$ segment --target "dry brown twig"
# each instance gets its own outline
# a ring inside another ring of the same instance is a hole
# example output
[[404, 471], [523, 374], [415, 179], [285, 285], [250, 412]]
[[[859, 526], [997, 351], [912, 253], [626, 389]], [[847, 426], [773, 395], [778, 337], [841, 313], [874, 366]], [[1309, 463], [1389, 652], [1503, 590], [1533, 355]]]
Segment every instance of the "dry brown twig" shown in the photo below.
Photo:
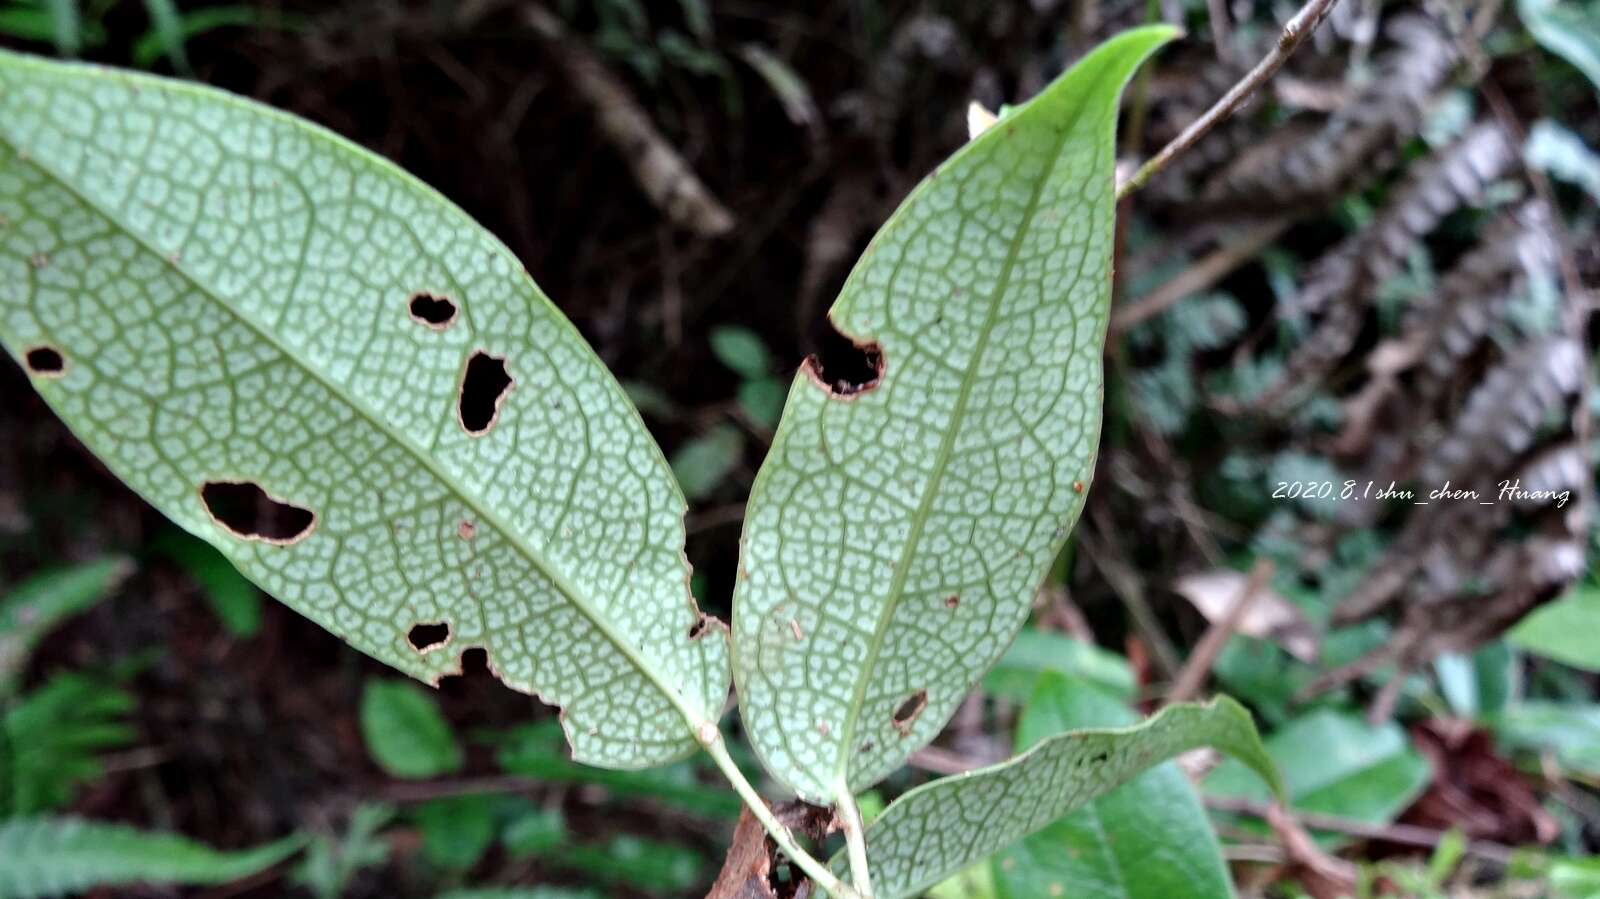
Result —
[[1205, 632], [1176, 678], [1167, 696], [1167, 703], [1181, 702], [1197, 694], [1229, 637], [1236, 631], [1252, 605], [1264, 592], [1274, 573], [1274, 564], [1269, 560], [1260, 558], [1252, 569], [1249, 579], [1225, 616], [1215, 621]]
[[582, 43], [572, 40], [560, 19], [536, 3], [523, 9], [524, 21], [541, 38], [545, 50], [567, 78], [576, 94], [584, 98], [595, 112], [597, 126], [625, 159], [638, 183], [653, 204], [675, 223], [707, 238], [727, 234], [735, 225], [735, 217], [709, 190], [683, 158], [660, 133], [629, 92]]
[[1336, 4], [1339, 0], [1309, 0], [1285, 25], [1272, 50], [1219, 100], [1117, 188], [1117, 196], [1119, 200], [1142, 187], [1176, 157], [1190, 148], [1214, 128], [1229, 117], [1275, 74]]

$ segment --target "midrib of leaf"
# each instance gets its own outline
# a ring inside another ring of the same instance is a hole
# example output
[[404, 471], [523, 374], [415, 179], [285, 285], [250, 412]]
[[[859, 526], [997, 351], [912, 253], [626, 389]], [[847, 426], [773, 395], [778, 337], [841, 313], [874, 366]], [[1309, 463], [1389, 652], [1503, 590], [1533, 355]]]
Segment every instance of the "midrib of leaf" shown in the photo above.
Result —
[[[584, 600], [559, 568], [532, 546], [497, 513], [483, 505], [480, 498], [465, 489], [423, 448], [373, 412], [367, 405], [317, 367], [311, 365], [253, 317], [245, 313], [188, 270], [173, 265], [184, 279], [239, 322], [260, 336], [293, 363], [353, 408], [358, 414], [408, 452], [478, 516], [496, 530], [550, 580], [553, 586], [601, 632], [641, 674], [665, 694], [686, 721], [691, 736], [703, 721], [698, 711], [690, 709], [679, 691], [666, 682], [631, 642], [619, 634], [608, 618]], [[86, 195], [68, 179], [26, 152], [9, 133], [0, 127], [0, 142], [10, 147], [19, 164], [31, 164], [158, 259], [165, 255], [146, 238]], [[280, 118], [307, 132], [308, 136], [344, 145], [349, 150], [357, 146], [322, 128], [295, 120], [267, 107], [249, 106], [249, 112]], [[207, 101], [243, 105], [229, 95], [194, 89], [181, 84], [168, 84], [163, 89], [200, 96]], [[380, 157], [372, 157], [407, 187], [425, 195], [432, 191]], [[8, 64], [28, 65], [14, 54], [2, 54], [0, 60]], [[443, 203], [451, 215], [462, 216], [453, 204]], [[510, 251], [486, 234], [499, 251], [510, 255]], [[309, 215], [316, 211], [308, 204]]]
[[[995, 288], [991, 293], [988, 310], [947, 427], [936, 456], [934, 468], [912, 520], [905, 547], [900, 555], [886, 600], [875, 625], [865, 661], [858, 675], [841, 734], [835, 778], [836, 795], [849, 792], [849, 769], [855, 731], [865, 700], [865, 693], [885, 641], [890, 623], [904, 592], [912, 558], [930, 515], [931, 507], [953, 454], [956, 438], [1003, 299], [1023, 243], [1027, 237], [1042, 194], [1060, 162], [1060, 154], [1081, 114], [1082, 106], [1077, 106], [1063, 123], [1050, 157], [1049, 167], [1035, 184], [1021, 222], [1012, 241]], [[930, 178], [939, 176], [938, 168]]]

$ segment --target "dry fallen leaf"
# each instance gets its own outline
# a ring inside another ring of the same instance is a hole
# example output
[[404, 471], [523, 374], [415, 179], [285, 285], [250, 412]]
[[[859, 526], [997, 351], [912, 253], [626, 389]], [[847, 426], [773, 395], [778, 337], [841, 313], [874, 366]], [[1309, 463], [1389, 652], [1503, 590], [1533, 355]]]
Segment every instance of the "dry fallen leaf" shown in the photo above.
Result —
[[[1302, 661], [1314, 662], [1318, 654], [1318, 641], [1315, 629], [1298, 607], [1270, 588], [1263, 588], [1238, 624], [1238, 631], [1245, 635], [1272, 641]], [[1173, 589], [1191, 603], [1209, 621], [1213, 623], [1223, 619], [1244, 594], [1249, 582], [1249, 574], [1229, 569], [1218, 569], [1184, 576], [1174, 582]]]

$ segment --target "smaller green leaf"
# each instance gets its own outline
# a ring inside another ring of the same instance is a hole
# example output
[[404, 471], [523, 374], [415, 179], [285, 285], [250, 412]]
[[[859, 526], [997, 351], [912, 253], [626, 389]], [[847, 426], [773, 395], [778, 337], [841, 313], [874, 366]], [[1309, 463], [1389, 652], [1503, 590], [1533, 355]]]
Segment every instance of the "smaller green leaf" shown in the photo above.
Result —
[[[868, 858], [878, 899], [901, 899], [914, 896], [959, 870], [1097, 799], [1158, 763], [1207, 744], [1236, 757], [1277, 789], [1280, 782], [1246, 709], [1227, 697], [1220, 697], [1204, 705], [1176, 704], [1133, 728], [1069, 732], [1044, 739], [1028, 751], [1007, 762], [925, 784], [900, 796], [866, 832]], [[848, 869], [842, 853], [831, 862], [835, 870]]]
[[173, 0], [143, 0], [151, 23], [151, 34], [160, 45], [164, 54], [178, 72], [188, 74], [191, 70], [185, 47], [185, 31], [182, 17]]
[[743, 452], [744, 437], [736, 426], [724, 424], [715, 427], [707, 433], [686, 443], [672, 456], [670, 464], [685, 496], [691, 501], [705, 498], [723, 484], [739, 463]]
[[250, 638], [259, 631], [262, 614], [262, 596], [258, 588], [241, 574], [228, 559], [207, 543], [186, 535], [174, 535], [169, 539], [160, 541], [157, 548], [182, 566], [201, 588], [202, 594], [229, 635], [236, 638]]
[[[1033, 899], [1072, 891], [1102, 899], [1232, 899], [1232, 889], [1221, 851], [1205, 811], [1184, 773], [1170, 762], [1151, 769], [996, 855], [993, 875], [999, 899]], [[1090, 726], [1125, 726], [1138, 720], [1132, 711], [1088, 683], [1056, 674], [1044, 674], [1019, 723], [1017, 742], [1019, 750], [1063, 731]], [[1144, 864], [1146, 859], [1160, 859], [1160, 864]]]
[[111, 557], [94, 562], [40, 573], [16, 585], [0, 601], [0, 696], [7, 695], [38, 642], [66, 618], [84, 611], [108, 596], [133, 569], [127, 558]]
[[297, 836], [247, 850], [222, 852], [173, 834], [141, 831], [133, 828], [70, 817], [32, 817], [0, 820], [0, 899], [28, 899], [68, 895], [96, 888], [142, 883], [203, 885], [224, 883], [250, 876], [276, 864], [298, 851], [305, 841]]
[[423, 854], [433, 865], [450, 870], [467, 870], [475, 867], [495, 838], [496, 822], [494, 797], [479, 794], [448, 797], [425, 802], [412, 811], [412, 815], [421, 829]]
[[710, 331], [709, 340], [713, 353], [722, 364], [745, 378], [760, 378], [769, 374], [772, 367], [772, 359], [764, 343], [757, 334], [747, 328], [736, 326], [720, 326]]
[[748, 380], [741, 383], [737, 392], [737, 396], [740, 407], [753, 422], [767, 428], [774, 428], [780, 420], [789, 389], [776, 378], [766, 377], [754, 380]]
[[1480, 718], [1496, 714], [1504, 708], [1517, 690], [1520, 668], [1519, 657], [1504, 640], [1482, 646], [1472, 655], [1444, 654], [1435, 659], [1434, 666], [1442, 694], [1456, 714], [1468, 718]]
[[588, 845], [570, 846], [550, 861], [560, 867], [579, 872], [598, 882], [625, 885], [659, 894], [666, 894], [685, 891], [700, 885], [708, 873], [705, 858], [686, 846], [623, 835], [614, 838], [603, 846]]
[[[178, 44], [180, 48], [190, 39], [207, 32], [226, 27], [272, 28], [283, 30], [303, 30], [306, 22], [302, 17], [271, 13], [246, 5], [206, 6], [183, 13], [179, 22]], [[141, 68], [150, 68], [167, 50], [171, 38], [155, 28], [135, 41], [131, 56], [134, 65]]]
[[1519, 0], [1517, 6], [1519, 16], [1532, 35], [1544, 48], [1566, 60], [1588, 77], [1596, 89], [1600, 91], [1600, 10], [1574, 2], [1557, 0]]
[[512, 818], [507, 824], [502, 834], [502, 841], [511, 856], [521, 858], [539, 856], [564, 845], [569, 838], [564, 816], [559, 808], [530, 807]]
[[652, 799], [695, 814], [713, 818], [737, 819], [742, 805], [737, 796], [727, 790], [707, 788], [697, 776], [701, 756], [660, 768], [633, 771], [600, 769], [577, 764], [567, 756], [559, 727], [553, 721], [514, 728], [497, 752], [497, 762], [506, 773], [534, 778], [551, 783], [580, 784], [604, 787], [620, 796]]
[[1078, 678], [1119, 699], [1132, 699], [1136, 689], [1135, 677], [1126, 660], [1116, 654], [1059, 633], [1028, 628], [1021, 631], [1007, 652], [983, 680], [984, 689], [992, 695], [1019, 702], [1025, 701], [1033, 694], [1042, 673], [1053, 672]]
[[1495, 730], [1501, 741], [1512, 746], [1537, 752], [1552, 752], [1565, 767], [1590, 777], [1600, 777], [1600, 704], [1529, 701], [1510, 707], [1495, 721]]
[[0, 818], [7, 812], [24, 816], [57, 808], [69, 804], [78, 785], [98, 778], [104, 772], [96, 754], [129, 745], [136, 735], [126, 718], [135, 705], [131, 695], [100, 679], [76, 672], [55, 675], [42, 686], [24, 695], [0, 716]]
[[1600, 585], [1586, 582], [1578, 587], [1566, 598], [1539, 608], [1520, 622], [1507, 636], [1510, 643], [1522, 649], [1579, 669], [1600, 672], [1600, 648], [1596, 641], [1600, 631]]
[[451, 728], [440, 713], [433, 699], [410, 682], [374, 679], [367, 682], [361, 701], [360, 722], [362, 733], [370, 754], [381, 768], [392, 776], [403, 778], [428, 778], [459, 770], [463, 762], [462, 753]]
[[[1432, 774], [1428, 763], [1409, 746], [1405, 731], [1391, 722], [1374, 728], [1357, 717], [1329, 710], [1320, 710], [1290, 722], [1266, 741], [1266, 749], [1278, 769], [1284, 772], [1289, 803], [1294, 809], [1337, 816], [1372, 824], [1386, 824], [1407, 808], [1430, 782]], [[1269, 796], [1244, 767], [1231, 760], [1220, 765], [1201, 785], [1208, 795], [1265, 800]]]
[[46, 0], [46, 5], [52, 20], [52, 37], [58, 53], [63, 56], [70, 57], [76, 56], [82, 48], [82, 27], [79, 6], [76, 0]]

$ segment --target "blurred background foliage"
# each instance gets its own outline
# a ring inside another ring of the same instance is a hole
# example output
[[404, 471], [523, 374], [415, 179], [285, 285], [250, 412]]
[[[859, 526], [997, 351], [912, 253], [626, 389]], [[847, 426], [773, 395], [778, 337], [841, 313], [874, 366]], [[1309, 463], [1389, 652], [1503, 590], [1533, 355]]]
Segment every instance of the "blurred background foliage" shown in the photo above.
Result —
[[[1087, 513], [1039, 597], [1036, 618], [939, 739], [866, 808], [932, 775], [983, 764], [1063, 728], [1122, 723], [1182, 690], [1225, 690], [1251, 705], [1289, 782], [1294, 820], [1270, 820], [1259, 786], [1234, 765], [1200, 757], [1163, 767], [935, 890], [940, 899], [1071, 895], [1075, 883], [1107, 896], [1169, 895], [1158, 881], [1097, 882], [1119, 851], [1161, 851], [1130, 821], [1155, 808], [1168, 843], [1218, 840], [1230, 871], [1197, 868], [1189, 888], [1230, 875], [1242, 896], [1600, 897], [1600, 585], [1587, 564], [1596, 546], [1592, 305], [1600, 278], [1600, 2], [1573, 0], [1345, 0], [1259, 97], [1123, 205], [1108, 364], [1107, 424]], [[173, 0], [0, 0], [0, 38], [6, 46], [196, 78], [301, 114], [388, 156], [438, 188], [507, 242], [628, 387], [690, 498], [689, 553], [702, 606], [726, 616], [743, 502], [803, 355], [849, 356], [822, 313], [870, 235], [918, 179], [966, 139], [966, 106], [1024, 99], [1105, 35], [1152, 18], [1183, 23], [1190, 33], [1130, 89], [1120, 139], [1128, 162], [1146, 157], [1214, 101], [1268, 49], [1293, 6], [1261, 0], [838, 0], [785, 4], [750, 0], [203, 3]], [[398, 678], [261, 595], [210, 549], [166, 525], [77, 445], [12, 366], [2, 369], [0, 403], [0, 895], [40, 895], [117, 882], [100, 896], [705, 896], [739, 808], [697, 759], [647, 772], [597, 771], [570, 762], [552, 711], [499, 688], [478, 657], [436, 692]], [[665, 149], [679, 167], [647, 166], [640, 146]], [[629, 125], [605, 124], [600, 107], [627, 108]]]

